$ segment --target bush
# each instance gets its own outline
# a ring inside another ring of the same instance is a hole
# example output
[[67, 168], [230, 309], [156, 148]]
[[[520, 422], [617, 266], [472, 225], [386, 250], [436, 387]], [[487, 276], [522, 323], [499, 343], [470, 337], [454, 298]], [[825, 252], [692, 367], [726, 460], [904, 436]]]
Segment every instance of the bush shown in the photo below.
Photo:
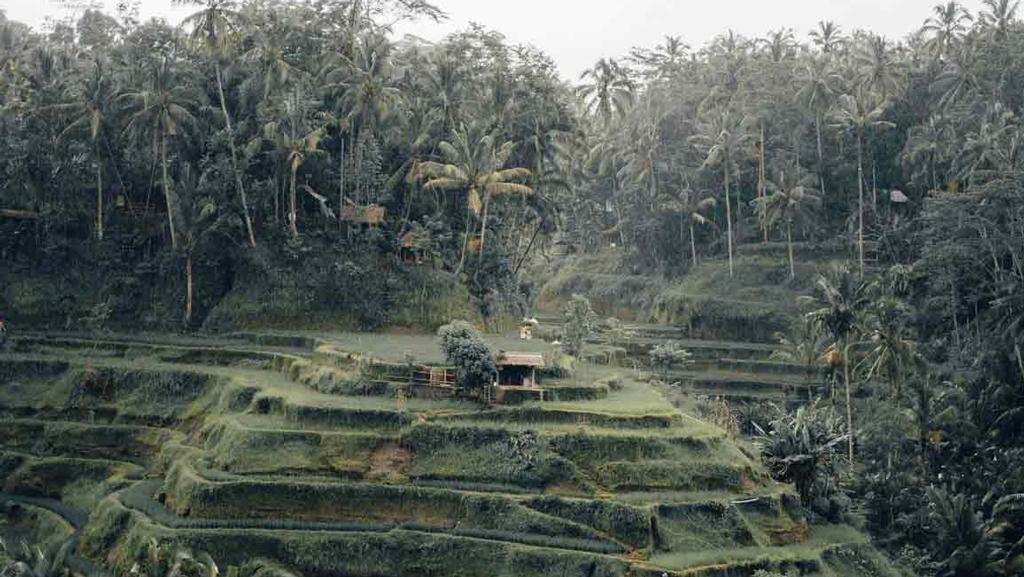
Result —
[[458, 381], [461, 386], [471, 389], [477, 389], [485, 387], [491, 384], [496, 380], [497, 368], [495, 364], [494, 355], [489, 346], [475, 327], [464, 321], [455, 321], [440, 328], [438, 334], [441, 349], [448, 363], [456, 367]]

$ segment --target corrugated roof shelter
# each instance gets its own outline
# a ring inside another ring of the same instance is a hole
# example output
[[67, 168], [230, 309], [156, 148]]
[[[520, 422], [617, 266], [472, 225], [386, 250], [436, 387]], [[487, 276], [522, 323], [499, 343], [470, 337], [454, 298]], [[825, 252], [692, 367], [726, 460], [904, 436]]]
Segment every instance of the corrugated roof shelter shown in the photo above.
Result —
[[498, 384], [503, 386], [524, 387], [537, 387], [536, 369], [545, 365], [543, 354], [538, 353], [516, 352], [503, 352], [498, 355], [496, 362], [498, 369]]
[[385, 207], [375, 205], [362, 206], [348, 205], [343, 208], [341, 214], [342, 220], [351, 224], [356, 224], [372, 226], [379, 226], [385, 222]]

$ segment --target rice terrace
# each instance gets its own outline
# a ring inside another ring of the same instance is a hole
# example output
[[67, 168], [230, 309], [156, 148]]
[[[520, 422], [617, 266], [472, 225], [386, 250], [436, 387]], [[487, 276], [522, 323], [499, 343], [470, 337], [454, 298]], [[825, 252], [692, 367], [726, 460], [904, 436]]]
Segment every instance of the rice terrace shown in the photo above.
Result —
[[[870, 14], [869, 1], [821, 2], [821, 22], [784, 2], [769, 15], [747, 0], [684, 9], [643, 0], [643, 19], [604, 0], [552, 6], [529, 26], [537, 45], [520, 41], [519, 13], [461, 0], [138, 0], [0, 10], [0, 577], [1024, 577], [1024, 138], [1024, 29], [1015, 0], [920, 5], [894, 0], [886, 14]], [[591, 35], [622, 49], [619, 55], [592, 55]], [[686, 35], [646, 37], [677, 19]], [[701, 37], [698, 28], [727, 21], [737, 29]], [[573, 40], [558, 21], [575, 5]]]

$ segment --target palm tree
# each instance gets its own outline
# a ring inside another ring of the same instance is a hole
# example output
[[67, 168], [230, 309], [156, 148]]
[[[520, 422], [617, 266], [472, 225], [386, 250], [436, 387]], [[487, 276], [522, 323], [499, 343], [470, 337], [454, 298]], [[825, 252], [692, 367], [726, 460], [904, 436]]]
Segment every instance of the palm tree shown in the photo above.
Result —
[[1020, 133], [1014, 113], [997, 102], [988, 108], [985, 115], [978, 124], [976, 129], [967, 134], [955, 159], [954, 163], [958, 170], [959, 177], [974, 182], [977, 175], [1004, 172], [1013, 168]]
[[288, 222], [293, 238], [297, 238], [299, 233], [297, 228], [298, 214], [297, 174], [307, 157], [321, 152], [319, 146], [325, 132], [324, 125], [309, 130], [306, 107], [309, 103], [303, 98], [301, 88], [296, 88], [284, 103], [283, 120], [268, 122], [263, 128], [264, 138], [273, 143], [277, 158], [283, 162], [287, 168], [289, 177], [289, 199]]
[[823, 135], [822, 130], [822, 125], [825, 115], [835, 103], [837, 95], [837, 87], [841, 85], [842, 77], [831, 70], [829, 63], [823, 59], [814, 59], [809, 61], [805, 68], [803, 74], [799, 79], [800, 87], [797, 93], [797, 99], [805, 109], [812, 111], [814, 115], [820, 186], [821, 194], [826, 196]]
[[1002, 40], [1006, 38], [1008, 32], [1015, 19], [1016, 13], [1020, 5], [1020, 0], [982, 0], [982, 4], [986, 9], [979, 14], [979, 23], [983, 28], [988, 30], [991, 35], [998, 40]]
[[[459, 191], [465, 194], [468, 209], [477, 217], [481, 216], [480, 261], [485, 251], [488, 211], [493, 196], [515, 195], [533, 195], [533, 189], [529, 186], [515, 182], [529, 179], [532, 173], [526, 168], [505, 168], [514, 148], [514, 144], [510, 142], [499, 143], [497, 136], [491, 133], [486, 133], [479, 127], [463, 128], [455, 132], [454, 142], [441, 142], [438, 146], [444, 158], [444, 163], [430, 161], [421, 163], [421, 174], [426, 178], [425, 189], [443, 191]], [[472, 220], [467, 221], [467, 229], [457, 273], [461, 272], [464, 265]]]
[[182, 26], [192, 26], [191, 41], [201, 43], [213, 62], [218, 92], [219, 102], [227, 134], [236, 189], [241, 203], [243, 216], [250, 246], [255, 247], [256, 241], [240, 164], [237, 151], [231, 117], [227, 107], [221, 61], [228, 58], [228, 48], [231, 36], [235, 33], [242, 16], [235, 8], [235, 0], [173, 0], [176, 5], [199, 5], [203, 8], [183, 19]]
[[684, 177], [682, 187], [672, 196], [668, 198], [667, 207], [679, 213], [681, 225], [688, 230], [691, 256], [691, 263], [694, 267], [698, 264], [695, 240], [695, 226], [703, 226], [710, 223], [706, 213], [716, 205], [716, 200], [712, 197], [706, 196], [704, 192], [693, 189], [689, 184], [689, 180]]
[[85, 131], [92, 146], [96, 172], [96, 236], [99, 241], [104, 239], [104, 200], [103, 177], [103, 160], [100, 150], [100, 145], [112, 114], [111, 106], [116, 97], [116, 85], [106, 70], [104, 61], [97, 58], [92, 61], [93, 66], [89, 76], [78, 77], [78, 81], [67, 90], [66, 96], [70, 102], [59, 107], [70, 114], [72, 120], [60, 135], [59, 139], [74, 132]]
[[856, 95], [846, 94], [840, 96], [835, 114], [835, 127], [852, 134], [856, 137], [857, 157], [858, 201], [858, 246], [860, 273], [863, 278], [864, 272], [864, 171], [863, 167], [864, 141], [867, 132], [871, 130], [896, 126], [891, 123], [883, 120], [886, 110], [884, 103], [876, 105], [870, 100], [863, 90], [858, 90]]
[[974, 20], [971, 14], [958, 2], [951, 0], [944, 4], [940, 4], [933, 7], [933, 16], [927, 19], [921, 29], [922, 33], [929, 36], [928, 45], [933, 52], [936, 58], [944, 58], [960, 40], [966, 31], [966, 24]]
[[[180, 252], [185, 263], [186, 277], [186, 301], [184, 323], [186, 327], [191, 325], [193, 313], [193, 300], [194, 273], [193, 260], [196, 253], [201, 248], [204, 241], [233, 219], [219, 209], [214, 198], [203, 192], [208, 186], [205, 174], [200, 174], [189, 164], [185, 164], [178, 179], [180, 192], [181, 216], [179, 221], [181, 245]], [[233, 220], [237, 224], [237, 219]]]
[[870, 379], [880, 374], [884, 375], [889, 384], [891, 397], [898, 400], [901, 396], [901, 382], [908, 370], [919, 360], [916, 350], [916, 345], [909, 337], [906, 327], [910, 326], [910, 314], [905, 305], [897, 299], [890, 297], [885, 297], [872, 302], [868, 310], [868, 319], [870, 328], [867, 337], [868, 350], [866, 351], [865, 362], [870, 362], [866, 378]]
[[926, 174], [932, 190], [939, 190], [939, 183], [937, 166], [941, 157], [945, 156], [951, 141], [951, 129], [944, 118], [933, 114], [925, 123], [912, 127], [909, 131], [908, 138], [902, 156], [915, 178], [923, 172]]
[[[718, 168], [722, 170], [726, 211], [728, 256], [730, 277], [734, 274], [732, 215], [730, 194], [732, 178], [738, 171], [738, 162], [742, 150], [750, 138], [743, 130], [737, 115], [726, 109], [717, 114], [713, 114], [710, 119], [700, 125], [700, 133], [689, 139], [705, 156], [704, 167], [711, 169]], [[741, 201], [737, 192], [737, 203]]]
[[894, 58], [888, 42], [884, 37], [877, 35], [870, 35], [855, 54], [854, 62], [859, 80], [859, 87], [864, 91], [869, 91], [880, 95], [883, 100], [899, 92], [902, 82], [900, 75], [897, 69], [898, 63]]
[[845, 41], [842, 34], [841, 29], [838, 25], [831, 21], [819, 21], [816, 29], [812, 30], [809, 35], [815, 45], [820, 49], [823, 54], [830, 55], [843, 45]]
[[580, 78], [584, 83], [576, 89], [578, 93], [584, 101], [588, 112], [597, 115], [606, 126], [616, 117], [623, 117], [633, 102], [634, 87], [626, 71], [616, 60], [602, 58], [590, 69], [583, 72]]
[[849, 442], [848, 455], [852, 464], [854, 456], [854, 433], [852, 417], [851, 390], [851, 352], [855, 337], [858, 331], [861, 313], [867, 302], [867, 285], [861, 280], [855, 279], [846, 267], [835, 268], [827, 274], [819, 275], [816, 282], [815, 308], [807, 315], [826, 331], [833, 341], [832, 349], [838, 357], [843, 368], [847, 415], [847, 429]]
[[373, 132], [390, 112], [393, 105], [397, 103], [400, 96], [399, 90], [391, 85], [392, 68], [390, 51], [392, 46], [386, 37], [374, 34], [368, 34], [356, 45], [353, 58], [342, 57], [342, 66], [328, 74], [329, 81], [336, 81], [340, 77], [346, 79], [338, 84], [344, 89], [341, 98], [342, 108], [348, 111], [348, 115], [354, 125]]
[[826, 336], [821, 327], [814, 319], [804, 315], [798, 324], [792, 327], [789, 333], [776, 333], [775, 337], [780, 347], [771, 353], [771, 359], [803, 367], [806, 371], [806, 383], [808, 387], [808, 400], [813, 400], [813, 392], [811, 388], [814, 370], [822, 367], [822, 354], [826, 347]]
[[174, 218], [176, 203], [171, 183], [170, 169], [167, 153], [169, 139], [185, 136], [197, 123], [190, 109], [195, 106], [186, 87], [177, 83], [170, 62], [165, 58], [157, 68], [153, 70], [149, 85], [146, 89], [121, 95], [119, 99], [125, 102], [132, 114], [125, 130], [141, 139], [147, 138], [152, 140], [159, 148], [163, 185], [172, 249], [177, 250], [178, 246]]
[[795, 176], [797, 169], [793, 168], [787, 181], [786, 172], [781, 172], [774, 181], [768, 183], [769, 195], [753, 200], [759, 217], [766, 228], [772, 227], [781, 223], [785, 225], [791, 281], [795, 278], [795, 267], [793, 251], [792, 226], [794, 222], [808, 222], [815, 208], [821, 204], [821, 199], [813, 188], [814, 178], [808, 177], [801, 179]]

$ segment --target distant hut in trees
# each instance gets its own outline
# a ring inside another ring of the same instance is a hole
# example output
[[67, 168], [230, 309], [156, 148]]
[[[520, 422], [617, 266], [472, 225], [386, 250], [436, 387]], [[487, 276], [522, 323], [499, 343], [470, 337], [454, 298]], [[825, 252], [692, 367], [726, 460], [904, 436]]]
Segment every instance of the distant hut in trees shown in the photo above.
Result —
[[356, 205], [348, 205], [342, 208], [341, 215], [341, 220], [351, 226], [373, 228], [377, 228], [385, 223], [386, 210], [383, 206], [373, 204], [364, 206]]
[[428, 233], [421, 229], [413, 229], [402, 235], [400, 239], [400, 257], [403, 263], [410, 265], [419, 265], [423, 264], [429, 260], [430, 250], [430, 238]]

